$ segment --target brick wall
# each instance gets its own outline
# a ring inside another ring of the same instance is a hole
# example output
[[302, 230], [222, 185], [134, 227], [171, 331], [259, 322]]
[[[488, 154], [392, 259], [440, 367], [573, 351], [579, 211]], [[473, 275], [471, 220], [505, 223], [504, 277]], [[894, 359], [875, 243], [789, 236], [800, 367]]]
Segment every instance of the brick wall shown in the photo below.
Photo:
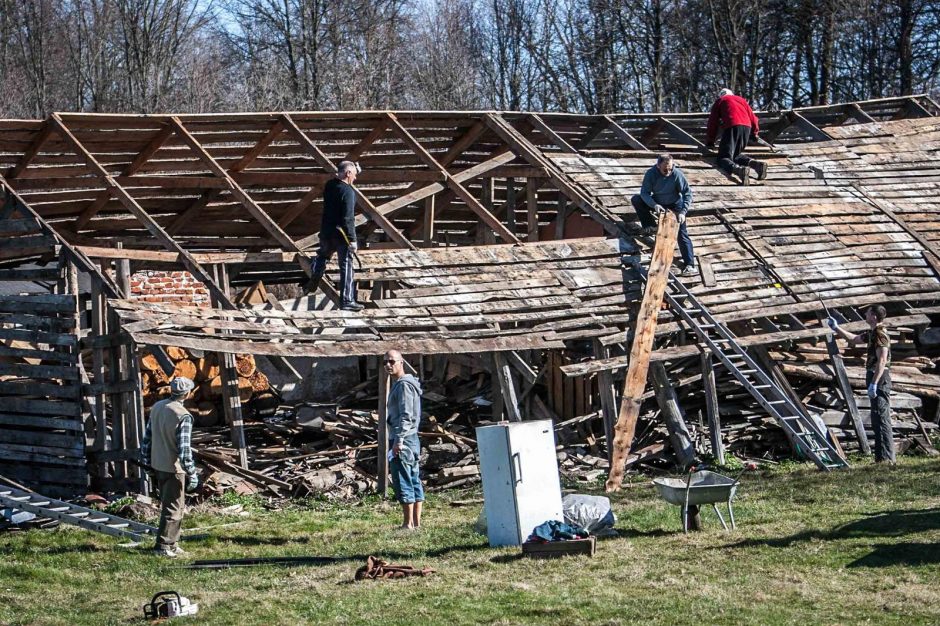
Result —
[[209, 295], [204, 285], [194, 279], [190, 273], [183, 271], [143, 271], [131, 275], [131, 297], [147, 302], [164, 303], [169, 302], [202, 305], [209, 305]]

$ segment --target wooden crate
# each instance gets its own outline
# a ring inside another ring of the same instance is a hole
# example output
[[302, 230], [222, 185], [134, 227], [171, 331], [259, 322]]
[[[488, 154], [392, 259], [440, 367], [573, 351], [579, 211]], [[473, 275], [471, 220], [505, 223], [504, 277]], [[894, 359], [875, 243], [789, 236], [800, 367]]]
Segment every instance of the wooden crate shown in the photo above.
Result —
[[596, 539], [593, 535], [585, 539], [580, 539], [542, 543], [524, 543], [522, 546], [522, 555], [532, 558], [556, 558], [569, 555], [581, 555], [594, 556], [596, 549]]

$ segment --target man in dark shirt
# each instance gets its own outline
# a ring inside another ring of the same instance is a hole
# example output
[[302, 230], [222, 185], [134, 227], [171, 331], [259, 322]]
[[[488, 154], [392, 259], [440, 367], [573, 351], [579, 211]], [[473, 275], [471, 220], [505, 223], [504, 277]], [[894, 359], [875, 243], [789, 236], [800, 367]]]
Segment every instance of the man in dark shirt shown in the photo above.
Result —
[[734, 94], [730, 89], [722, 89], [710, 112], [706, 134], [706, 145], [711, 146], [715, 143], [719, 128], [723, 129], [719, 146], [717, 167], [730, 179], [733, 174], [739, 177], [741, 185], [748, 185], [749, 173], [753, 169], [759, 181], [767, 177], [767, 163], [746, 157], [743, 152], [748, 146], [749, 138], [757, 139], [759, 131], [758, 120], [747, 101], [743, 98]]
[[644, 176], [640, 194], [635, 195], [630, 199], [642, 226], [643, 234], [651, 235], [657, 231], [656, 220], [653, 215], [654, 210], [659, 213], [667, 209], [675, 212], [679, 223], [678, 241], [681, 255], [684, 262], [683, 275], [696, 273], [696, 269], [693, 246], [687, 230], [686, 215], [692, 204], [692, 193], [688, 183], [680, 168], [674, 166], [672, 155], [662, 154], [658, 157], [656, 165], [650, 168]]
[[837, 321], [830, 317], [828, 323], [831, 329], [837, 333], [851, 345], [867, 342], [866, 371], [866, 383], [870, 404], [871, 422], [875, 440], [875, 462], [886, 462], [895, 463], [895, 452], [893, 438], [893, 428], [890, 415], [890, 396], [891, 388], [890, 365], [891, 358], [890, 349], [890, 338], [883, 323], [886, 317], [886, 308], [880, 305], [872, 305], [865, 310], [865, 317], [870, 327], [869, 331], [854, 335], [840, 328]]
[[340, 272], [341, 310], [358, 311], [364, 309], [363, 305], [357, 302], [353, 266], [353, 256], [357, 250], [357, 242], [355, 226], [355, 191], [352, 186], [359, 172], [359, 165], [351, 161], [344, 161], [339, 164], [335, 178], [329, 180], [324, 187], [322, 219], [319, 235], [319, 248], [316, 256], [312, 263], [312, 275], [304, 290], [308, 292], [315, 291], [323, 277], [327, 263], [334, 253], [338, 253], [338, 261]]

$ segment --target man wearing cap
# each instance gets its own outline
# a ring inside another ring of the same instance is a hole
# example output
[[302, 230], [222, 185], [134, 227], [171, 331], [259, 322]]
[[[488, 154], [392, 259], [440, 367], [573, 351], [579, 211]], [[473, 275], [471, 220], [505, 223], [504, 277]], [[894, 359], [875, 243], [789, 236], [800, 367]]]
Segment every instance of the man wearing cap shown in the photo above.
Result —
[[730, 179], [733, 175], [737, 175], [742, 185], [747, 185], [749, 181], [749, 174], [752, 169], [760, 181], [767, 177], [767, 166], [765, 162], [749, 158], [743, 154], [750, 138], [758, 139], [759, 123], [747, 100], [734, 94], [730, 89], [725, 88], [719, 92], [719, 96], [712, 108], [709, 116], [706, 134], [706, 146], [714, 145], [720, 127], [722, 131], [719, 147], [717, 167]]
[[324, 275], [327, 262], [337, 252], [340, 274], [341, 310], [358, 311], [364, 309], [363, 305], [357, 302], [353, 268], [353, 256], [358, 250], [355, 226], [355, 210], [356, 198], [353, 184], [360, 170], [357, 163], [350, 161], [343, 161], [339, 164], [335, 177], [329, 180], [324, 187], [322, 218], [319, 236], [319, 247], [312, 265], [312, 275], [304, 288], [306, 292], [316, 291]]
[[158, 536], [154, 550], [156, 554], [172, 558], [182, 554], [183, 550], [177, 545], [180, 535], [185, 503], [185, 491], [194, 491], [199, 484], [191, 449], [191, 437], [193, 418], [183, 403], [194, 388], [193, 380], [183, 377], [176, 377], [170, 383], [171, 397], [158, 402], [152, 407], [141, 446], [141, 463], [153, 470], [153, 479], [161, 500], [161, 513]]

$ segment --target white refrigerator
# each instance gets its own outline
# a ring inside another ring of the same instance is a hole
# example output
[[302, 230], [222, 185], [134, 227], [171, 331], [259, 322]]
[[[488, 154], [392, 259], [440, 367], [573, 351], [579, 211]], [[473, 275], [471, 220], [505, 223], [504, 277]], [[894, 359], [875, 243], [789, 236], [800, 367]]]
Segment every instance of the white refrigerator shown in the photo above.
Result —
[[564, 521], [553, 426], [550, 419], [483, 426], [476, 429], [481, 468], [488, 538], [491, 546], [521, 545], [537, 525], [550, 520]]

